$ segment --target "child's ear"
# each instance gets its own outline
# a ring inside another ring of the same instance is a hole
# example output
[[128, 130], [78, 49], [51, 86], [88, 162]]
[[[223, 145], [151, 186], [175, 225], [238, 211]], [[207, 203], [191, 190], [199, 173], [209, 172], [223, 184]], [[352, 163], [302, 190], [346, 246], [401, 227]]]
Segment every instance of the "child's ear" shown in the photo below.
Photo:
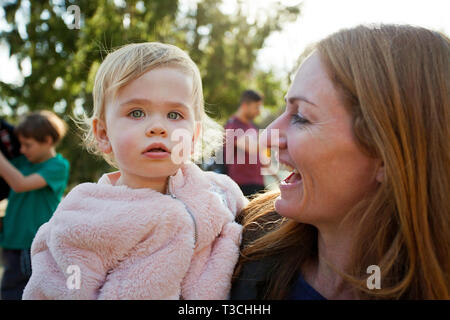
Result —
[[49, 134], [47, 137], [46, 135], [44, 139], [44, 143], [50, 145], [48, 146], [52, 146], [54, 145], [54, 141], [52, 137]]
[[201, 132], [202, 127], [202, 123], [200, 121], [196, 121], [195, 123], [193, 139], [193, 146], [199, 137]]
[[191, 149], [191, 155], [194, 154], [195, 150], [195, 147], [198, 139], [201, 133], [202, 125], [200, 121], [196, 121], [194, 127], [194, 132], [192, 140]]
[[107, 134], [106, 125], [104, 121], [96, 118], [93, 121], [93, 133], [97, 141], [99, 149], [104, 153], [107, 154], [112, 152], [112, 148]]
[[385, 179], [385, 170], [384, 163], [380, 161], [380, 163], [378, 167], [376, 172], [376, 176], [375, 178], [377, 182], [382, 183]]

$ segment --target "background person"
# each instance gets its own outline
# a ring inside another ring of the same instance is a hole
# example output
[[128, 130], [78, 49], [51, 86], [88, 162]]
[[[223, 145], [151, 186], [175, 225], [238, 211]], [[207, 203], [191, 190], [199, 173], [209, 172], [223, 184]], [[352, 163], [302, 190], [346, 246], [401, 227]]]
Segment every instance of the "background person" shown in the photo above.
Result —
[[[235, 114], [228, 120], [224, 127], [225, 128], [224, 161], [227, 175], [231, 177], [239, 186], [245, 195], [249, 196], [265, 189], [264, 178], [261, 172], [262, 167], [261, 162], [260, 149], [258, 146], [258, 127], [252, 122], [260, 113], [260, 109], [263, 103], [263, 97], [255, 91], [251, 90], [246, 90], [241, 95], [239, 107]], [[233, 156], [226, 153], [227, 147], [233, 146]], [[240, 152], [242, 157], [238, 156]]]
[[0, 245], [3, 249], [3, 255], [4, 271], [1, 283], [1, 300], [20, 300], [25, 286], [31, 274], [30, 250], [32, 241], [39, 227], [49, 220], [61, 200], [69, 178], [69, 162], [55, 150], [56, 146], [64, 136], [67, 130], [66, 123], [55, 114], [49, 111], [41, 111], [29, 114], [14, 130], [20, 142], [22, 155], [11, 160], [11, 164], [0, 152], [0, 174], [11, 188], [8, 198], [8, 203], [3, 223], [3, 230], [0, 234]]
[[[241, 216], [244, 226], [242, 251], [231, 295], [232, 299], [448, 299], [450, 295], [450, 134], [449, 67], [450, 45], [449, 38], [438, 32], [406, 25], [357, 26], [340, 31], [319, 42], [314, 52], [303, 62], [286, 96], [286, 111], [266, 129], [280, 131], [280, 141], [269, 141], [269, 147], [279, 147], [279, 161], [292, 167], [292, 174], [280, 184], [280, 191], [263, 195], [251, 202]], [[379, 268], [380, 289], [373, 289], [368, 284], [368, 268], [374, 265]]]
[[[20, 155], [20, 144], [14, 132], [14, 127], [6, 121], [4, 119], [0, 119], [0, 151], [7, 159], [11, 159]], [[0, 178], [0, 200], [7, 198], [10, 190], [9, 186], [4, 179]]]

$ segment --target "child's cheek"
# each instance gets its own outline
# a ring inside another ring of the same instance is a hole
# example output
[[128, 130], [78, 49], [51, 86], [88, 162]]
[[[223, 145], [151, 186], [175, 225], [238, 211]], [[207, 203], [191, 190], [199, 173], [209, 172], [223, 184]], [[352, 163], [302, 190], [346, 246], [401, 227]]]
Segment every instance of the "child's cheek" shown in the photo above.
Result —
[[128, 163], [132, 159], [138, 157], [140, 151], [138, 145], [138, 140], [135, 136], [131, 134], [127, 134], [127, 131], [123, 131], [123, 133], [117, 135], [114, 143], [113, 144], [113, 150], [115, 158], [119, 161], [123, 163]]

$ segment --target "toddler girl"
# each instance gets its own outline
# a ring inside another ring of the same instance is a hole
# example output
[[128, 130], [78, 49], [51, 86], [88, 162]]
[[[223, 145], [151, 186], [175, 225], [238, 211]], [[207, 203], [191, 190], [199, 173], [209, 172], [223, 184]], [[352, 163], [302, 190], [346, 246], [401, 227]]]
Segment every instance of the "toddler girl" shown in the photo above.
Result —
[[[40, 228], [32, 244], [32, 276], [24, 291], [23, 299], [224, 299], [228, 297], [232, 273], [239, 254], [241, 227], [233, 219], [247, 201], [238, 187], [229, 177], [211, 172], [204, 172], [189, 160], [196, 149], [195, 145], [206, 146], [211, 150], [216, 149], [222, 138], [215, 128], [221, 128], [205, 115], [200, 74], [197, 67], [185, 52], [175, 46], [158, 43], [141, 43], [127, 45], [108, 55], [97, 71], [94, 87], [94, 111], [85, 140], [89, 149], [103, 155], [108, 162], [116, 166], [119, 171], [103, 175], [97, 183], [84, 183], [74, 188], [60, 204], [50, 221]], [[205, 136], [209, 141], [199, 141]], [[202, 128], [207, 134], [202, 135]]]

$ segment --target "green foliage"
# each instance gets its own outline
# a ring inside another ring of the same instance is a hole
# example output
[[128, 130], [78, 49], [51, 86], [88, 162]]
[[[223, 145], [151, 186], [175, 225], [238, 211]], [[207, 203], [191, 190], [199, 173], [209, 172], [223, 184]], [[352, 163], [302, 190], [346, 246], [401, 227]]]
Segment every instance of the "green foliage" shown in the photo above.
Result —
[[[266, 39], [272, 32], [281, 30], [283, 24], [279, 21], [287, 22], [294, 21], [299, 13], [298, 7], [283, 7], [279, 5], [274, 8], [274, 14], [267, 17], [263, 24], [249, 23], [246, 17], [239, 8], [237, 13], [231, 16], [225, 14], [220, 11], [218, 5], [221, 1], [213, 0], [204, 0], [198, 4], [197, 9], [187, 14], [188, 23], [183, 28], [187, 35], [193, 35], [185, 41], [188, 45], [187, 49], [194, 61], [198, 64], [203, 76], [205, 101], [210, 105], [206, 105], [215, 118], [226, 118], [236, 110], [241, 92], [249, 88], [253, 88], [262, 92], [266, 96], [265, 105], [275, 105], [273, 94], [283, 89], [280, 81], [275, 81], [272, 72], [266, 73], [253, 69], [258, 52], [263, 46]], [[264, 83], [255, 79], [255, 72], [270, 82]]]
[[[95, 181], [101, 173], [112, 169], [101, 159], [97, 159], [82, 149], [78, 129], [70, 118], [78, 105], [90, 114], [92, 107], [92, 88], [96, 70], [107, 53], [117, 47], [133, 42], [156, 41], [174, 44], [187, 51], [198, 65], [202, 73], [206, 106], [211, 115], [219, 121], [225, 119], [236, 110], [241, 91], [250, 88], [257, 89], [265, 95], [265, 105], [275, 107], [286, 90], [285, 85], [270, 72], [255, 70], [255, 63], [258, 51], [270, 34], [281, 29], [284, 23], [294, 21], [299, 13], [298, 7], [285, 7], [277, 4], [263, 22], [249, 23], [241, 10], [230, 16], [219, 10], [220, 0], [205, 0], [198, 2], [193, 8], [183, 9], [178, 0], [126, 1], [101, 0], [53, 1], [9, 0], [2, 5], [9, 29], [0, 33], [0, 39], [9, 45], [10, 54], [17, 57], [19, 68], [23, 59], [31, 59], [32, 73], [25, 77], [22, 86], [0, 82], [0, 96], [12, 109], [15, 117], [20, 106], [27, 106], [29, 110], [53, 109], [69, 123], [70, 131], [57, 150], [71, 161], [71, 186], [84, 181]], [[81, 13], [80, 29], [69, 29], [67, 24], [73, 21], [66, 16], [67, 7], [73, 4], [79, 6]], [[17, 19], [24, 16], [22, 23]]]

